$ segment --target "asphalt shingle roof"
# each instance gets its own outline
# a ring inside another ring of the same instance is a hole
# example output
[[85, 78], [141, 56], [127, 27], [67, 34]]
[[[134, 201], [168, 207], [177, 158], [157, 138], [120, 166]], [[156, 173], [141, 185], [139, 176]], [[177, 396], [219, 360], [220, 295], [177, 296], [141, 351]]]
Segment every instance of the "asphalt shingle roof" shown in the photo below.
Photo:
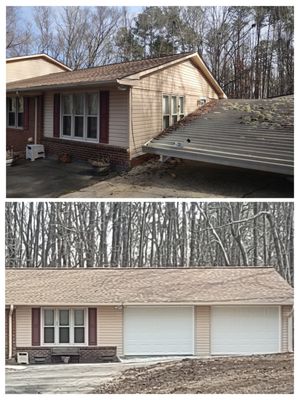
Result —
[[62, 86], [85, 82], [86, 84], [93, 83], [109, 82], [153, 68], [158, 67], [165, 64], [185, 57], [194, 53], [182, 53], [180, 54], [165, 56], [157, 58], [151, 58], [134, 61], [112, 64], [67, 72], [52, 73], [47, 75], [32, 78], [9, 83], [7, 85], [7, 90], [25, 89], [32, 88]]
[[86, 305], [125, 304], [174, 304], [178, 303], [191, 304], [293, 304], [293, 288], [272, 268], [249, 268], [244, 267], [226, 268], [164, 268], [148, 269], [144, 268], [86, 269], [6, 269], [6, 304], [21, 305]]

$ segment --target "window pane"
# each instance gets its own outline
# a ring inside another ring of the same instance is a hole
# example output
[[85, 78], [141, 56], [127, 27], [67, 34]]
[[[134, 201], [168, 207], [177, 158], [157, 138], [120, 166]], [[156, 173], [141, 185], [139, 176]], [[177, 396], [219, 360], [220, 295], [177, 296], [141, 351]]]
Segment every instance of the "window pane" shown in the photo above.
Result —
[[88, 124], [87, 129], [87, 138], [94, 139], [98, 138], [97, 137], [97, 117], [88, 117], [87, 120]]
[[73, 96], [74, 106], [74, 114], [79, 115], [83, 115], [84, 113], [84, 95], [82, 94], [77, 94]]
[[18, 113], [18, 127], [22, 127], [23, 125], [23, 113]]
[[177, 114], [177, 100], [176, 96], [172, 96], [172, 114]]
[[62, 96], [63, 100], [63, 114], [72, 114], [72, 95], [64, 95]]
[[59, 310], [59, 325], [69, 325], [69, 310]]
[[163, 119], [163, 129], [168, 128], [169, 126], [169, 116], [164, 116]]
[[45, 327], [44, 330], [44, 343], [54, 343], [54, 327]]
[[83, 121], [84, 121], [83, 117], [77, 117], [76, 115], [75, 120], [75, 130], [74, 135], [77, 137], [83, 137]]
[[184, 99], [183, 97], [179, 97], [179, 113], [182, 114], [184, 113]]
[[98, 97], [97, 93], [89, 93], [91, 94], [87, 94], [87, 115], [97, 115], [98, 113]]
[[82, 327], [75, 327], [74, 330], [74, 342], [77, 343], [84, 343], [85, 339], [84, 341], [84, 328]]
[[59, 343], [69, 343], [69, 328], [59, 328]]
[[84, 310], [74, 310], [74, 321], [76, 326], [80, 325], [84, 325]]
[[64, 116], [63, 119], [63, 135], [70, 136], [71, 136], [71, 116]]
[[8, 110], [10, 111], [14, 111], [12, 112], [16, 111], [16, 98], [10, 98], [12, 97], [8, 98]]
[[47, 326], [53, 326], [54, 324], [54, 310], [53, 310], [47, 309], [49, 310], [44, 310], [44, 325]]
[[21, 98], [17, 98], [18, 112], [21, 112], [19, 113], [23, 112], [23, 97], [19, 97]]
[[177, 121], [177, 115], [173, 115], [172, 118], [172, 124], [175, 124]]
[[163, 114], [168, 114], [170, 113], [169, 100], [169, 96], [163, 96]]
[[15, 113], [13, 112], [9, 112], [8, 119], [8, 125], [11, 126], [15, 126]]

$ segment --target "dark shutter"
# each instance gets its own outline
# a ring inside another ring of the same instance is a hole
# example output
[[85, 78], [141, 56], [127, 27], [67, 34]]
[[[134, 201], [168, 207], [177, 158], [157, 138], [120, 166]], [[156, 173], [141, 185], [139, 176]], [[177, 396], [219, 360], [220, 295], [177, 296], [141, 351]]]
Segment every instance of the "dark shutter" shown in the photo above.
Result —
[[40, 328], [41, 330], [40, 321], [40, 308], [32, 308], [32, 346], [40, 346]]
[[53, 118], [53, 136], [55, 137], [59, 137], [60, 135], [60, 94], [54, 94], [54, 99]]
[[88, 311], [88, 329], [89, 329], [88, 333], [89, 341], [89, 345], [97, 345], [97, 309], [95, 308], [89, 308]]
[[109, 91], [100, 91], [100, 123], [99, 121], [100, 129], [100, 134], [99, 139], [100, 143], [109, 143]]
[[23, 128], [24, 130], [28, 130], [29, 128], [29, 97], [24, 97], [23, 100], [23, 113], [24, 111], [23, 120]]

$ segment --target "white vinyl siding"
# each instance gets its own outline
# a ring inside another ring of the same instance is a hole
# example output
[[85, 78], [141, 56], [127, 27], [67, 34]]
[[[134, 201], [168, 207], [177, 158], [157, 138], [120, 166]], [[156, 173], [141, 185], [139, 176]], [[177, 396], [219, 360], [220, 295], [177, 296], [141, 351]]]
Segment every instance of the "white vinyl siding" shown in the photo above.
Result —
[[211, 306], [196, 306], [195, 309], [195, 354], [199, 356], [208, 356], [210, 353], [210, 322]]
[[280, 330], [281, 326], [280, 319], [280, 307], [276, 306], [215, 306], [211, 308], [211, 354], [246, 354], [275, 353], [281, 351], [280, 340]]
[[109, 144], [114, 146], [123, 147], [127, 149], [129, 146], [129, 138], [128, 134], [129, 130], [129, 90], [123, 91], [114, 88], [110, 90], [109, 99], [110, 97], [109, 112]]
[[194, 320], [193, 307], [175, 306], [177, 307], [151, 306], [147, 307], [129, 306], [124, 308], [124, 355], [153, 355], [182, 354], [189, 355], [194, 354]]
[[16, 347], [31, 347], [32, 345], [32, 336], [31, 313], [31, 307], [27, 307], [23, 306], [24, 307], [17, 307], [16, 310]]
[[51, 73], [64, 72], [65, 70], [64, 68], [54, 64], [41, 58], [32, 59], [13, 61], [6, 63], [6, 83], [16, 81], [39, 76], [46, 75]]
[[53, 137], [53, 106], [54, 98], [53, 93], [45, 92], [44, 97], [44, 136], [47, 137]]
[[122, 307], [114, 306], [101, 306], [97, 308], [97, 346], [116, 346], [118, 355], [123, 355], [123, 312]]
[[291, 337], [289, 338], [289, 334], [291, 336], [292, 333], [292, 328], [291, 323], [289, 327], [289, 320], [290, 322], [292, 317], [291, 315], [292, 307], [290, 306], [282, 306], [282, 310], [281, 314], [282, 318], [282, 331], [281, 340], [282, 352], [287, 352], [292, 350], [292, 342], [289, 347], [289, 342], [291, 342]]
[[132, 135], [130, 135], [130, 149], [131, 159], [143, 154], [142, 147], [146, 142], [156, 136], [163, 128], [163, 94], [167, 94], [171, 96], [184, 96], [184, 114], [186, 115], [196, 110], [199, 105], [199, 100], [202, 96], [208, 99], [217, 99], [218, 96], [214, 90], [196, 67], [188, 60], [176, 65], [151, 74], [142, 78], [132, 89]]

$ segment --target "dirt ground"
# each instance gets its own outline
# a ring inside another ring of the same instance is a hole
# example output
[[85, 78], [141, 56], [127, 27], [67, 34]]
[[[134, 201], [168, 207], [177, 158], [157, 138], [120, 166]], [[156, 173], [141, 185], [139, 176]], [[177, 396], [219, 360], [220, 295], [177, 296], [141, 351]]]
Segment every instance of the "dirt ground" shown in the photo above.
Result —
[[95, 393], [126, 394], [140, 393], [161, 394], [184, 393], [195, 394], [271, 394], [293, 394], [293, 354], [277, 354], [273, 355], [240, 357], [226, 357], [211, 359], [187, 359], [157, 364], [147, 367], [128, 369], [119, 377], [108, 383], [102, 385]]
[[215, 166], [196, 162], [171, 159], [167, 162], [163, 163], [157, 160], [152, 160], [134, 168], [126, 173], [104, 179], [99, 182], [61, 196], [71, 198], [158, 198], [181, 198], [235, 197], [242, 198], [252, 198], [256, 197], [267, 198], [276, 198], [293, 197], [293, 181], [288, 178], [274, 174], [228, 167]]

